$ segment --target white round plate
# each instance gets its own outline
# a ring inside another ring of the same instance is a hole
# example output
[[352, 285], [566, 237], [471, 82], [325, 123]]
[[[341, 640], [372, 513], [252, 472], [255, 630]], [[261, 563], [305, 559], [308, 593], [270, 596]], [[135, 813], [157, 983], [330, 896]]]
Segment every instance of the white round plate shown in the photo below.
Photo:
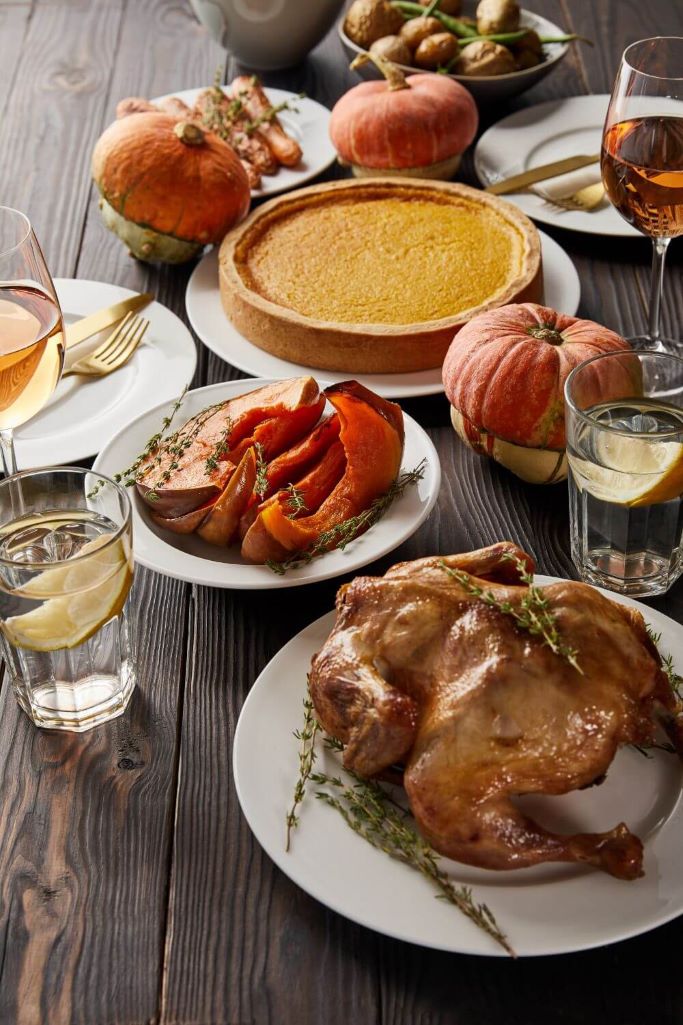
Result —
[[[424, 946], [453, 952], [505, 956], [495, 942], [449, 904], [435, 898], [435, 890], [418, 872], [378, 851], [351, 830], [335, 810], [314, 799], [310, 791], [299, 812], [300, 824], [293, 833], [290, 851], [285, 853], [285, 815], [290, 806], [298, 769], [298, 742], [292, 734], [302, 725], [302, 705], [311, 658], [319, 650], [336, 620], [331, 612], [306, 628], [277, 653], [256, 681], [243, 706], [234, 740], [233, 769], [236, 789], [242, 810], [259, 843], [279, 868], [307, 893], [347, 918], [386, 935]], [[604, 784], [558, 797], [544, 796], [523, 799], [524, 806], [559, 832], [602, 831], [624, 820], [645, 843], [644, 878], [626, 883], [591, 868], [552, 863], [514, 872], [493, 872], [442, 859], [441, 864], [455, 884], [472, 886], [475, 901], [487, 903], [519, 956], [558, 954], [601, 946], [648, 931], [683, 913], [683, 866], [680, 840], [683, 829], [680, 761], [673, 755], [654, 750], [649, 760], [630, 747], [620, 750]], [[683, 627], [662, 614], [625, 598], [623, 602], [640, 608], [647, 621], [662, 635], [661, 650], [673, 654], [678, 672], [683, 671]], [[338, 758], [318, 745], [318, 766], [332, 775], [342, 772]], [[548, 584], [555, 578], [537, 577], [537, 583]]]
[[[550, 101], [522, 109], [504, 118], [486, 131], [477, 144], [474, 156], [475, 172], [484, 186], [544, 164], [579, 154], [589, 155], [600, 152], [604, 122], [610, 97], [606, 94], [573, 97]], [[640, 233], [623, 219], [608, 201], [592, 212], [562, 210], [532, 192], [518, 192], [501, 197], [512, 202], [534, 220], [560, 228], [604, 236], [627, 237], [643, 237]]]
[[[188, 329], [176, 315], [158, 302], [153, 302], [139, 313], [151, 322], [144, 339], [129, 362], [121, 369], [105, 377], [93, 378], [75, 375], [61, 380], [46, 407], [28, 423], [16, 431], [17, 460], [20, 470], [49, 465], [76, 464], [97, 454], [113, 435], [154, 402], [167, 401], [177, 396], [189, 383], [194, 373], [197, 357], [196, 346]], [[135, 294], [129, 289], [98, 281], [57, 278], [54, 282], [65, 320], [69, 323]], [[66, 359], [67, 364], [89, 352], [105, 339], [111, 328], [68, 351]]]
[[[275, 88], [263, 87], [270, 104], [274, 107], [286, 101], [291, 102], [291, 109], [284, 109], [277, 116], [286, 132], [292, 136], [301, 146], [303, 154], [301, 162], [294, 168], [279, 167], [276, 174], [263, 176], [261, 187], [252, 191], [252, 198], [258, 199], [272, 196], [301, 186], [329, 167], [336, 160], [336, 152], [330, 140], [328, 130], [330, 111], [321, 104], [307, 97], [300, 97], [295, 93]], [[172, 96], [176, 97], [192, 107], [205, 87], [176, 92], [152, 99], [151, 104]]]
[[[225, 549], [210, 545], [195, 535], [179, 536], [155, 526], [146, 513], [146, 507], [136, 494], [132, 494], [134, 554], [137, 563], [163, 574], [200, 585], [249, 590], [300, 586], [351, 572], [377, 559], [398, 546], [415, 532], [431, 512], [439, 493], [441, 475], [438, 456], [427, 434], [410, 416], [404, 413], [405, 437], [402, 471], [411, 470], [425, 459], [424, 477], [396, 500], [379, 522], [342, 550], [335, 550], [281, 576], [276, 574], [266, 566], [249, 563], [242, 559], [238, 545]], [[94, 469], [110, 476], [125, 469], [143, 450], [148, 440], [160, 427], [162, 419], [171, 411], [172, 403], [165, 402], [158, 405], [135, 420], [113, 437], [94, 463]], [[179, 425], [209, 405], [253, 390], [274, 381], [249, 379], [221, 383], [191, 391], [186, 396], [174, 422]]]
[[[271, 355], [249, 341], [236, 330], [223, 311], [218, 284], [218, 258], [216, 250], [212, 250], [200, 262], [191, 275], [186, 292], [186, 310], [193, 329], [206, 346], [218, 356], [247, 374], [282, 379], [307, 373], [312, 375], [323, 374], [328, 383], [336, 383], [349, 379], [349, 374], [303, 367]], [[570, 258], [555, 241], [540, 231], [542, 250], [545, 302], [548, 306], [570, 315], [576, 314], [580, 299], [580, 284], [577, 272]], [[441, 367], [430, 370], [403, 374], [355, 375], [360, 382], [383, 397], [393, 399], [439, 394], [443, 392]]]

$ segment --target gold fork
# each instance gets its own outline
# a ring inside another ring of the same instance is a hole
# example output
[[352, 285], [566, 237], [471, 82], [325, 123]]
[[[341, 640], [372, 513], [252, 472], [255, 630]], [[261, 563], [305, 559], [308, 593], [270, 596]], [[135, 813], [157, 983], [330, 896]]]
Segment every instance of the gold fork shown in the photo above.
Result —
[[80, 374], [94, 376], [105, 376], [125, 365], [130, 359], [142, 340], [150, 322], [130, 312], [126, 316], [119, 325], [105, 341], [89, 355], [77, 361], [63, 372], [63, 378], [72, 374]]
[[586, 186], [567, 196], [553, 199], [547, 201], [554, 205], [570, 211], [590, 211], [594, 209], [602, 202], [605, 192], [602, 182], [596, 182], [596, 183]]

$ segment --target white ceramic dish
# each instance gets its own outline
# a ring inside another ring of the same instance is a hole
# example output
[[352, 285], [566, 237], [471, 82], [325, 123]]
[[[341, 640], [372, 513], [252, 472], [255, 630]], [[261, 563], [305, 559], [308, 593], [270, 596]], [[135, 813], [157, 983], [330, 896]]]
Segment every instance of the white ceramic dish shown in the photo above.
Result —
[[[285, 852], [285, 814], [290, 806], [298, 768], [298, 743], [292, 732], [301, 727], [307, 673], [313, 653], [319, 650], [335, 620], [331, 612], [301, 632], [281, 650], [258, 677], [243, 706], [234, 741], [233, 772], [240, 805], [257, 840], [279, 868], [310, 895], [347, 918], [389, 936], [436, 949], [460, 953], [505, 956], [499, 946], [449, 904], [435, 898], [435, 890], [420, 874], [373, 848], [346, 825], [337, 812], [310, 796], [301, 807], [289, 854]], [[619, 881], [596, 870], [567, 865], [543, 865], [516, 872], [493, 872], [441, 860], [454, 882], [472, 886], [475, 899], [487, 903], [519, 956], [558, 954], [601, 946], [650, 930], [683, 913], [683, 864], [679, 850], [683, 821], [680, 763], [676, 757], [656, 750], [648, 760], [632, 748], [621, 749], [603, 785], [557, 797], [525, 798], [534, 813], [560, 831], [604, 830], [624, 819], [645, 842], [645, 876], [633, 883]], [[618, 599], [638, 607], [662, 638], [661, 650], [673, 653], [679, 673], [683, 668], [683, 627], [662, 614], [628, 599]], [[338, 774], [339, 761], [320, 747], [318, 766]], [[538, 577], [538, 583], [550, 583], [552, 578]]]
[[[349, 374], [308, 368], [283, 360], [264, 351], [242, 336], [227, 318], [222, 308], [218, 283], [218, 253], [214, 250], [206, 255], [194, 270], [189, 280], [186, 295], [186, 309], [193, 329], [208, 348], [227, 362], [248, 374], [281, 379], [307, 373], [316, 376], [320, 373], [329, 383], [337, 383], [349, 378]], [[554, 240], [540, 232], [544, 273], [545, 301], [547, 305], [570, 315], [576, 314], [580, 299], [580, 284], [577, 272], [570, 258]], [[387, 398], [408, 398], [442, 393], [443, 389], [440, 367], [432, 370], [402, 374], [356, 375], [357, 379], [377, 393]]]
[[[544, 46], [547, 58], [544, 62], [532, 68], [497, 76], [483, 77], [464, 76], [454, 74], [448, 75], [469, 90], [477, 102], [483, 105], [505, 101], [527, 90], [548, 75], [566, 55], [570, 45], [566, 43], [555, 43]], [[551, 37], [564, 34], [563, 30], [548, 20], [530, 11], [521, 9], [521, 26], [535, 30], [539, 35]], [[366, 51], [351, 40], [344, 32], [343, 19], [338, 24], [338, 33], [343, 46], [350, 60]], [[370, 78], [381, 77], [374, 65], [366, 64], [358, 71], [363, 77]], [[399, 65], [408, 74], [421, 73], [419, 68]]]
[[[147, 408], [151, 402], [166, 401], [176, 396], [189, 384], [196, 366], [196, 346], [188, 329], [177, 316], [156, 301], [140, 312], [151, 323], [143, 341], [127, 365], [105, 378], [71, 376], [61, 381], [47, 406], [34, 418], [16, 431], [17, 458], [20, 469], [47, 465], [76, 464], [98, 453], [109, 438]], [[97, 281], [57, 278], [54, 283], [67, 324], [132, 295], [132, 290]], [[86, 354], [99, 344], [112, 328], [70, 350], [67, 354], [67, 363]]]
[[[603, 128], [609, 102], [609, 95], [601, 94], [549, 101], [517, 111], [495, 124], [482, 135], [475, 149], [474, 160], [476, 173], [484, 186], [532, 168], [570, 156], [600, 152]], [[591, 212], [562, 210], [531, 191], [508, 194], [504, 197], [536, 221], [564, 229], [598, 235], [629, 238], [643, 236], [626, 222], [607, 201]]]
[[[279, 167], [276, 174], [264, 176], [260, 188], [252, 191], [252, 198], [257, 199], [272, 196], [301, 186], [322, 172], [336, 160], [336, 153], [329, 138], [328, 130], [330, 111], [321, 104], [307, 97], [301, 97], [289, 91], [269, 87], [263, 89], [271, 105], [276, 106], [286, 101], [291, 102], [292, 107], [279, 113], [278, 117], [284, 129], [300, 144], [303, 154], [300, 164], [293, 168]], [[175, 96], [192, 107], [205, 87], [189, 89], [154, 98], [150, 102], [155, 103], [170, 96]]]
[[[415, 532], [430, 513], [438, 496], [441, 475], [438, 456], [427, 434], [412, 418], [405, 414], [405, 445], [402, 470], [414, 469], [424, 458], [426, 464], [423, 479], [409, 488], [390, 508], [381, 520], [342, 551], [335, 550], [298, 569], [289, 571], [282, 577], [265, 566], [251, 564], [242, 559], [237, 546], [224, 549], [209, 545], [195, 535], [179, 536], [156, 527], [147, 515], [145, 507], [137, 495], [133, 495], [134, 555], [136, 562], [160, 573], [193, 583], [217, 587], [251, 590], [300, 586], [351, 572], [377, 559], [398, 546]], [[94, 464], [94, 469], [111, 476], [129, 466], [157, 430], [173, 404], [161, 403], [136, 419], [111, 439]], [[179, 425], [210, 404], [253, 390], [272, 381], [250, 379], [223, 383], [188, 392], [175, 422]]]

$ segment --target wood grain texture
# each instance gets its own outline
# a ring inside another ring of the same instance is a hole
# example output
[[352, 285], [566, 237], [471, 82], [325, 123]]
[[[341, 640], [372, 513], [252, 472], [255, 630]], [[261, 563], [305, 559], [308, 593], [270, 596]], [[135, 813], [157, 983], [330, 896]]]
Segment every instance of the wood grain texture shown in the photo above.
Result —
[[[184, 585], [137, 569], [141, 684], [129, 712], [114, 724], [80, 738], [34, 731], [17, 709], [8, 686], [0, 689], [0, 1025], [347, 1025], [547, 1025], [679, 1025], [683, 1018], [683, 986], [677, 966], [683, 923], [677, 921], [647, 936], [592, 953], [517, 963], [440, 954], [381, 937], [328, 911], [289, 882], [258, 847], [240, 813], [231, 777], [232, 737], [243, 700], [262, 667], [294, 634], [332, 605], [340, 579], [290, 592], [230, 593]], [[192, 18], [187, 0], [38, 0], [0, 8], [0, 89], [6, 89], [6, 116], [0, 125], [0, 169], [8, 198], [31, 212], [54, 271], [150, 289], [182, 316], [189, 268], [150, 268], [130, 260], [119, 242], [102, 228], [87, 161], [94, 138], [111, 119], [117, 99], [130, 94], [151, 96], [210, 82], [224, 55]], [[396, 559], [475, 548], [509, 536], [535, 554], [540, 572], [570, 576], [566, 487], [532, 488], [460, 445], [449, 425], [446, 400], [436, 397], [403, 404], [435, 441], [444, 473], [439, 502], [428, 522], [401, 548], [367, 569], [381, 573]], [[598, 4], [535, 0], [533, 7], [557, 24], [593, 37], [597, 46], [576, 48], [546, 81], [505, 107], [482, 112], [482, 129], [513, 109], [559, 96], [609, 90], [623, 45], [654, 30], [680, 32], [680, 12], [665, 0], [603, 0]], [[630, 332], [643, 324], [649, 260], [648, 243], [589, 238], [550, 230], [580, 269], [583, 313]], [[359, 78], [348, 70], [339, 40], [333, 32], [299, 68], [266, 76], [267, 85], [304, 91], [329, 106]], [[683, 322], [680, 245], [673, 244], [665, 308], [669, 330]], [[197, 386], [239, 376], [239, 372], [200, 346]], [[653, 605], [683, 620], [683, 584]], [[474, 182], [470, 155], [463, 163], [463, 179]], [[225, 80], [245, 69], [229, 60]]]

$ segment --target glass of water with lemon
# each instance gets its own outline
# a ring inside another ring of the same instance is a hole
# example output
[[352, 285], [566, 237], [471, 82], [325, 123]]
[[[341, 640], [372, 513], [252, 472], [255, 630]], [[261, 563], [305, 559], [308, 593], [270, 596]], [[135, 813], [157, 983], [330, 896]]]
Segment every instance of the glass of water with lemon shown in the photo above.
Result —
[[85, 469], [67, 468], [26, 471], [0, 482], [0, 640], [7, 669], [19, 704], [36, 726], [80, 732], [114, 718], [124, 712], [135, 685], [131, 622], [132, 606], [128, 600], [133, 578], [131, 507], [127, 492], [112, 481]]
[[[568, 376], [565, 388], [568, 463], [570, 468], [570, 521], [572, 557], [584, 581], [632, 596], [652, 596], [664, 593], [680, 575], [683, 568], [683, 358], [659, 353], [622, 351], [597, 356], [582, 363]], [[661, 381], [667, 381], [666, 393], [661, 390]]]

